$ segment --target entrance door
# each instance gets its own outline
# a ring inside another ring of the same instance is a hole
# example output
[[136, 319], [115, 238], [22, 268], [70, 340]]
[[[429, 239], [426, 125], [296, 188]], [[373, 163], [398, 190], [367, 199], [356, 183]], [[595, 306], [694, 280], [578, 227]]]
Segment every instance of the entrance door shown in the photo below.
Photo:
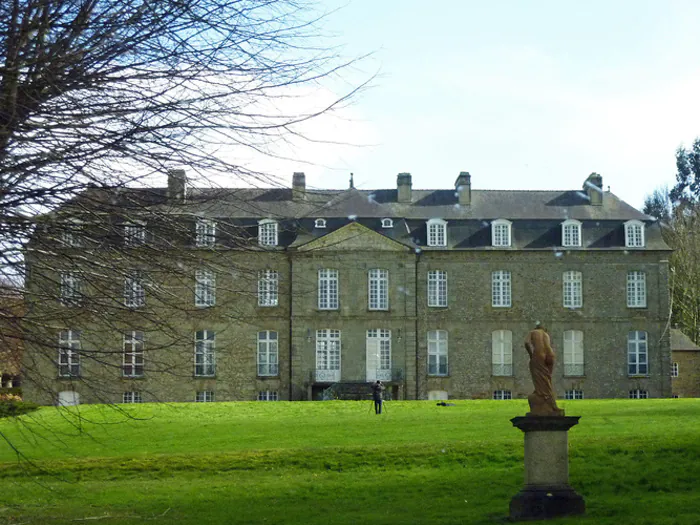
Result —
[[367, 330], [366, 349], [366, 382], [375, 382], [376, 380], [387, 381], [391, 381], [391, 331], [384, 329]]

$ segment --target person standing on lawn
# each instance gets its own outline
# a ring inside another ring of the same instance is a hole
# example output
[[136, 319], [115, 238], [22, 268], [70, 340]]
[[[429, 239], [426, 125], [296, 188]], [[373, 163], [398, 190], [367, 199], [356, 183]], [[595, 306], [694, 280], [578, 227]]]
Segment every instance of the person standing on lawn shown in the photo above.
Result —
[[374, 403], [375, 410], [375, 414], [381, 414], [382, 412], [383, 396], [383, 392], [385, 388], [381, 381], [377, 380], [372, 386], [372, 392]]

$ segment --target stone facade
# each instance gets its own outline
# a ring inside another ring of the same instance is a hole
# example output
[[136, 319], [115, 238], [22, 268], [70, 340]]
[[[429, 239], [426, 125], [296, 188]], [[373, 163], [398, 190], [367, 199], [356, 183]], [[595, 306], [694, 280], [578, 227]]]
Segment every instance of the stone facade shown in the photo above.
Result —
[[[219, 224], [216, 247], [195, 248], [189, 240], [194, 224], [184, 225], [182, 235], [168, 234], [169, 249], [155, 236], [142, 247], [121, 252], [113, 273], [87, 279], [84, 303], [71, 307], [61, 304], [58, 289], [61, 271], [86, 271], [77, 257], [65, 258], [59, 248], [52, 256], [35, 247], [27, 252], [28, 332], [32, 334], [25, 355], [25, 398], [45, 404], [57, 403], [59, 392], [78, 392], [81, 402], [122, 402], [125, 392], [138, 392], [142, 401], [194, 401], [198, 392], [213, 392], [215, 401], [268, 399], [293, 400], [316, 399], [342, 391], [342, 384], [364, 384], [378, 377], [387, 384], [389, 394], [402, 399], [526, 397], [532, 390], [523, 340], [536, 321], [546, 324], [558, 357], [553, 379], [559, 397], [624, 398], [637, 391], [649, 397], [671, 397], [669, 332], [668, 251], [655, 222], [602, 189], [560, 192], [472, 191], [468, 173], [458, 177], [456, 190], [412, 190], [410, 174], [399, 174], [400, 190], [306, 190], [303, 174], [295, 174], [294, 190], [233, 190], [215, 194], [190, 190], [176, 207], [166, 192], [151, 208], [190, 217], [202, 215]], [[132, 255], [152, 277], [142, 308], [114, 308], [123, 292], [123, 272], [134, 266]], [[59, 332], [80, 331], [80, 373], [56, 377]], [[124, 333], [144, 332], [144, 371], [141, 377], [124, 377]], [[204, 308], [193, 308], [193, 272], [205, 266], [216, 274], [216, 305]], [[197, 376], [194, 334], [206, 330], [215, 334], [215, 373]], [[322, 308], [319, 302], [320, 270], [336, 271], [338, 307]], [[370, 271], [384, 271], [388, 304], [380, 309], [369, 308]], [[565, 368], [564, 337], [573, 331], [582, 335], [582, 356], [574, 373]], [[261, 374], [260, 333], [276, 337], [278, 367]], [[581, 305], [563, 306], [564, 272], [581, 272]], [[446, 278], [446, 305], [428, 305], [428, 274], [440, 270]], [[260, 306], [260, 272], [276, 271], [276, 305]], [[509, 272], [509, 305], [493, 306], [493, 272]], [[429, 339], [438, 330], [446, 339], [446, 358], [430, 370]], [[630, 371], [629, 334], [644, 334], [643, 367]], [[644, 304], [628, 305], [629, 272], [644, 274]], [[494, 337], [506, 331], [509, 344], [502, 348], [512, 357], [507, 370], [494, 367]], [[258, 247], [258, 220], [274, 221], [278, 229], [274, 246]], [[330, 364], [318, 338], [333, 331], [340, 345], [338, 364]], [[572, 219], [579, 220], [581, 243], [563, 247], [562, 223]], [[625, 228], [630, 221], [641, 224], [643, 245], [627, 246]], [[494, 220], [508, 223], [508, 245], [494, 246]], [[444, 243], [431, 243], [430, 220], [446, 220]], [[92, 248], [95, 254], [107, 248], [99, 242]], [[602, 178], [587, 179], [602, 188]], [[54, 290], [55, 297], [46, 299], [46, 290]]]
[[691, 397], [700, 397], [700, 348], [696, 345], [684, 334], [677, 329], [671, 329], [672, 379], [672, 388], [673, 396], [682, 398]]

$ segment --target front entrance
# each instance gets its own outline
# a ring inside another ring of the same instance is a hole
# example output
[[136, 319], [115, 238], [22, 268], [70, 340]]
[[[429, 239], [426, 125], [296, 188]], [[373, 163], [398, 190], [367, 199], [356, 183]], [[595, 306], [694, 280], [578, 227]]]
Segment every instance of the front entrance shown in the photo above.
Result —
[[366, 349], [366, 382], [374, 382], [378, 380], [387, 381], [391, 381], [391, 330], [381, 329], [367, 330]]

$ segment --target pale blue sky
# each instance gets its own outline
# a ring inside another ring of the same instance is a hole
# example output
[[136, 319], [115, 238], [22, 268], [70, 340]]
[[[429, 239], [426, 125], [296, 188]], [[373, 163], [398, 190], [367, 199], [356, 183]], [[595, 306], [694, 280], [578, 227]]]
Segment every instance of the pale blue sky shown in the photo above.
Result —
[[374, 56], [344, 76], [351, 85], [377, 69], [380, 73], [369, 89], [335, 119], [319, 120], [307, 130], [314, 137], [368, 145], [359, 148], [304, 144], [292, 155], [312, 163], [290, 162], [273, 167], [283, 178], [291, 180], [291, 171], [306, 171], [308, 186], [346, 188], [349, 174], [354, 171], [356, 186], [364, 188], [395, 187], [397, 172], [412, 172], [414, 188], [451, 188], [459, 171], [470, 171], [475, 189], [578, 189], [588, 174], [596, 170], [614, 193], [639, 208], [645, 195], [661, 184], [673, 185], [675, 173], [674, 151], [681, 143], [688, 145], [700, 134], [700, 1], [473, 1], [353, 0], [321, 0], [327, 9], [345, 5], [325, 22], [324, 29], [334, 34], [348, 57], [374, 51]]

